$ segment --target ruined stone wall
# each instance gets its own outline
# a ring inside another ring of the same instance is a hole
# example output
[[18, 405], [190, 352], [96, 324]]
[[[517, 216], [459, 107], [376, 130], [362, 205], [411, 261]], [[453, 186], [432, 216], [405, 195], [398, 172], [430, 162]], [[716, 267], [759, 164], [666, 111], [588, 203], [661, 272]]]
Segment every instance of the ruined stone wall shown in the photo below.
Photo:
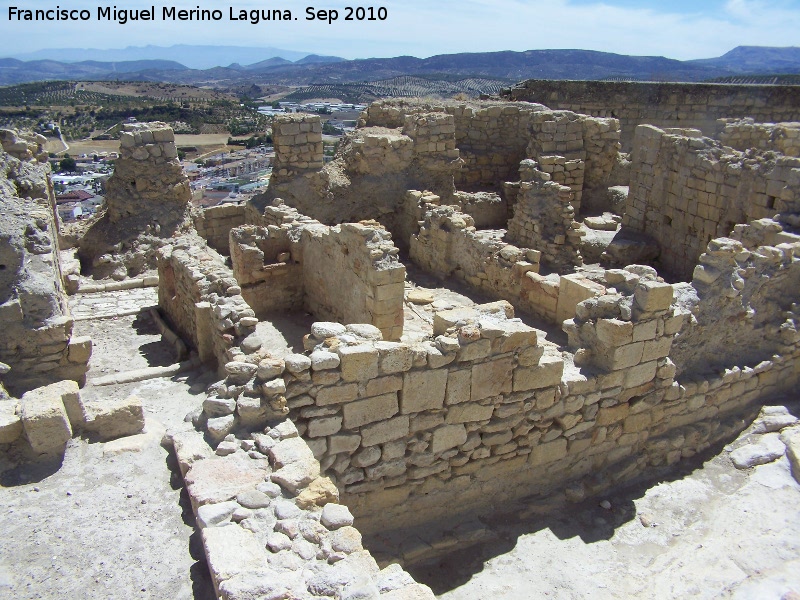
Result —
[[303, 306], [305, 294], [303, 275], [302, 252], [298, 242], [299, 230], [293, 233], [288, 226], [280, 227], [274, 224], [267, 227], [246, 225], [231, 230], [230, 235], [231, 258], [233, 274], [241, 288], [241, 294], [259, 318], [271, 312], [296, 310]]
[[551, 175], [540, 169], [541, 165], [530, 159], [521, 162], [520, 171], [521, 180], [514, 207], [514, 216], [508, 223], [508, 240], [520, 246], [537, 250], [541, 253], [540, 262], [554, 271], [570, 271], [575, 267], [583, 264], [579, 248], [581, 238], [579, 230], [573, 227], [575, 214], [575, 210], [571, 203], [575, 193], [567, 186], [557, 183], [551, 179]]
[[159, 282], [159, 308], [174, 328], [196, 351], [203, 362], [212, 367], [220, 368], [233, 359], [231, 353], [238, 350], [240, 343], [254, 332], [258, 321], [253, 311], [241, 295], [241, 289], [232, 272], [217, 253], [203, 244], [201, 238], [182, 238], [159, 250], [158, 262]]
[[800, 121], [800, 89], [796, 86], [705, 84], [529, 80], [503, 93], [503, 97], [516, 101], [541, 103], [553, 109], [564, 109], [599, 117], [613, 117], [619, 119], [622, 133], [621, 138], [623, 150], [630, 151], [633, 146], [634, 131], [639, 124], [650, 124], [660, 127], [698, 128], [708, 137], [715, 133], [717, 119], [750, 117], [759, 122], [771, 122]]
[[515, 177], [518, 164], [524, 157], [529, 138], [528, 132], [531, 113], [545, 108], [537, 105], [514, 105], [509, 103], [487, 102], [475, 102], [467, 103], [452, 101], [429, 102], [404, 98], [403, 100], [380, 100], [371, 104], [362, 116], [364, 126], [401, 127], [407, 115], [435, 112], [444, 112], [454, 117], [455, 144], [465, 165], [455, 176], [456, 188], [467, 190], [496, 188], [498, 183]]
[[[49, 167], [30, 160], [20, 160], [2, 150], [0, 154], [0, 204], [3, 208], [0, 223], [0, 326], [4, 332], [0, 339], [0, 361], [12, 369], [4, 377], [4, 384], [11, 393], [18, 394], [62, 379], [70, 379], [83, 383], [92, 348], [91, 339], [72, 335], [73, 320], [70, 314], [60, 268], [58, 228], [55, 210], [55, 198], [49, 175]], [[41, 153], [35, 143], [18, 142], [17, 155], [28, 158]], [[6, 135], [4, 139], [18, 140], [26, 138]]]
[[79, 253], [85, 273], [97, 279], [111, 278], [121, 280], [141, 274], [156, 268], [158, 249], [168, 243], [168, 239], [191, 231], [191, 191], [188, 179], [177, 156], [173, 130], [162, 122], [127, 124], [120, 135], [120, 156], [115, 162], [114, 174], [106, 181], [105, 209], [96, 220], [92, 220], [88, 229], [78, 241]]
[[194, 218], [194, 223], [197, 233], [207, 241], [208, 245], [221, 254], [225, 256], [229, 255], [229, 236], [231, 229], [247, 223], [247, 210], [245, 205], [228, 204], [206, 208], [196, 214]]
[[143, 217], [145, 221], [158, 223], [160, 218], [169, 220], [169, 213], [181, 214], [191, 198], [189, 183], [178, 159], [173, 130], [163, 122], [127, 124], [120, 136], [120, 156], [115, 162], [114, 173], [106, 184], [106, 203], [108, 216], [113, 223], [125, 219], [131, 226], [135, 223], [130, 217]]
[[317, 171], [323, 167], [323, 150], [321, 121], [318, 115], [298, 114], [285, 114], [276, 116], [273, 122], [273, 141], [275, 153], [275, 158], [273, 164], [273, 172], [278, 180], [285, 180], [308, 171]]
[[754, 365], [778, 355], [789, 357], [800, 339], [797, 291], [800, 287], [800, 236], [785, 231], [779, 222], [769, 219], [763, 219], [736, 226], [730, 237], [713, 240], [701, 256], [690, 283], [681, 285], [681, 298], [684, 309], [692, 312], [690, 322], [677, 338], [673, 358], [679, 373], [698, 374], [721, 370], [732, 363]]
[[342, 224], [334, 227], [308, 227], [302, 232], [303, 276], [305, 291], [305, 305], [308, 311], [319, 317], [343, 323], [368, 323], [378, 328], [386, 340], [398, 340], [402, 334], [405, 268], [398, 258], [398, 250], [391, 241], [391, 235], [376, 222]]
[[792, 157], [800, 157], [800, 123], [757, 123], [751, 118], [743, 119], [721, 119], [717, 121], [717, 127], [716, 138], [725, 145], [743, 151], [753, 148], [766, 151], [771, 150]]
[[[429, 112], [444, 112], [453, 116], [455, 129], [455, 143], [465, 164], [455, 176], [456, 187], [463, 190], [498, 189], [501, 182], [515, 180], [519, 163], [522, 159], [561, 156], [566, 164], [563, 169], [553, 169], [554, 180], [571, 187], [575, 193], [576, 210], [580, 208], [581, 195], [585, 187], [591, 190], [603, 190], [610, 185], [609, 180], [613, 168], [616, 163], [619, 146], [619, 122], [611, 118], [595, 118], [566, 111], [553, 111], [537, 104], [488, 101], [466, 103], [454, 101], [429, 102], [416, 100], [381, 100], [370, 105], [362, 117], [362, 123], [368, 126], [399, 127], [407, 115]], [[553, 165], [555, 161], [539, 161]]]
[[699, 132], [682, 130], [662, 130], [646, 124], [637, 128], [636, 148], [632, 156], [631, 184], [623, 222], [624, 227], [653, 236], [661, 248], [660, 264], [676, 278], [688, 280], [700, 255], [713, 238], [727, 236], [736, 224], [773, 216], [795, 201], [800, 191], [797, 170], [800, 164], [797, 159], [749, 151], [744, 153], [727, 149], [711, 139], [700, 137]]
[[267, 208], [259, 220], [268, 225], [239, 227], [231, 230], [231, 240], [233, 272], [242, 289], [242, 294], [259, 315], [272, 311], [305, 309], [319, 318], [345, 323], [368, 323], [377, 327], [387, 339], [399, 339], [402, 334], [405, 267], [398, 260], [399, 249], [393, 245], [390, 233], [373, 220], [330, 227], [301, 215], [295, 209], [278, 204]]
[[686, 313], [672, 305], [672, 285], [625, 270], [608, 274], [610, 280], [624, 293], [588, 300], [578, 305], [578, 316], [565, 325], [577, 353], [567, 358], [538, 343], [536, 331], [515, 320], [507, 303], [436, 313], [433, 340], [412, 345], [381, 342], [317, 324], [305, 344], [311, 353], [302, 370], [285, 375], [287, 403], [297, 427], [338, 487], [364, 533], [385, 531], [388, 524], [399, 529], [474, 510], [489, 510], [498, 503], [565, 489], [573, 500], [605, 490], [655, 467], [674, 463], [704, 449], [742, 427], [741, 417], [759, 398], [793, 386], [799, 376], [793, 364], [799, 350], [795, 344], [790, 355], [750, 367], [741, 364], [711, 378], [675, 380], [675, 366], [669, 358], [673, 338], [687, 320]]

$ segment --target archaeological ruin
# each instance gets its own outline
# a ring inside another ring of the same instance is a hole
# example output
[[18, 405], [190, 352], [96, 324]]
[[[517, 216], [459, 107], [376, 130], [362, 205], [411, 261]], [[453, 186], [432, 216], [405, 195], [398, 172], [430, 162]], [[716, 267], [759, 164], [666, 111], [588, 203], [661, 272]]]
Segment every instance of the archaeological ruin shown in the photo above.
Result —
[[[657, 84], [628, 94], [693, 107], [658, 117], [612, 89], [594, 90], [595, 82], [526, 82], [499, 98], [483, 100], [381, 100], [370, 105], [329, 162], [324, 161], [320, 116], [300, 113], [274, 117], [275, 156], [269, 189], [246, 204], [193, 210], [170, 128], [162, 123], [126, 125], [104, 213], [81, 231], [61, 231], [40, 138], [2, 130], [0, 250], [0, 451], [34, 460], [60, 458], [74, 435], [111, 439], [141, 433], [147, 416], [138, 397], [84, 402], [85, 389], [197, 370], [216, 376], [186, 422], [169, 427], [164, 442], [175, 455], [196, 518], [216, 597], [231, 600], [257, 598], [418, 599], [435, 597], [403, 568], [480, 540], [473, 517], [492, 513], [498, 506], [553, 497], [575, 502], [675, 469], [682, 461], [731, 441], [752, 422], [765, 402], [797, 390], [800, 377], [800, 131], [797, 90], [737, 88], [719, 92], [716, 87]], [[155, 323], [175, 354], [174, 364], [92, 377], [93, 339], [73, 334], [72, 301], [104, 291], [156, 288]], [[783, 421], [785, 451], [800, 482], [800, 438], [793, 417]], [[384, 542], [393, 531], [427, 529], [431, 538], [395, 545]], [[276, 343], [276, 323], [292, 334]]]

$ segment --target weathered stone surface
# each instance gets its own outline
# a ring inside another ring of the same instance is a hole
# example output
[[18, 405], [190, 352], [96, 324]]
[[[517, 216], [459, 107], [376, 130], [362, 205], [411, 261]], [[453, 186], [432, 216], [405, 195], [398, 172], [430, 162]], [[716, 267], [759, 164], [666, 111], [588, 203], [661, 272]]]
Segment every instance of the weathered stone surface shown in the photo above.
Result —
[[339, 502], [339, 492], [337, 488], [328, 477], [317, 477], [304, 489], [298, 495], [295, 499], [296, 506], [306, 510], [312, 509], [313, 507], [326, 506], [330, 503], [335, 503]]
[[34, 451], [40, 455], [54, 455], [63, 454], [66, 442], [72, 437], [72, 431], [68, 417], [61, 398], [61, 394], [54, 391], [50, 393], [39, 393], [35, 390], [23, 395], [20, 404], [20, 415], [25, 435]]
[[214, 454], [211, 449], [205, 441], [202, 434], [196, 431], [186, 431], [172, 434], [171, 439], [181, 472], [185, 476], [191, 466], [197, 461], [210, 457]]
[[212, 457], [194, 462], [184, 477], [188, 491], [194, 506], [228, 501], [234, 499], [238, 494], [251, 489], [264, 482], [267, 467], [258, 465], [259, 461], [253, 461], [247, 457], [239, 458], [239, 453], [226, 457]]
[[86, 403], [85, 407], [87, 418], [85, 427], [87, 431], [97, 434], [101, 439], [110, 439], [140, 433], [144, 428], [145, 423], [142, 402], [137, 396], [130, 396], [121, 400]]
[[446, 419], [447, 423], [466, 423], [476, 421], [482, 421], [490, 419], [494, 412], [494, 406], [490, 405], [483, 405], [475, 403], [466, 403], [452, 406], [448, 412]]
[[201, 505], [197, 510], [197, 520], [198, 526], [202, 529], [208, 527], [213, 527], [226, 522], [230, 522], [230, 519], [234, 512], [239, 506], [236, 502], [229, 502]]
[[320, 476], [320, 465], [312, 455], [312, 459], [304, 461], [291, 463], [273, 472], [271, 476], [272, 481], [277, 483], [290, 492], [290, 493], [297, 494], [306, 486]]
[[477, 401], [491, 396], [495, 396], [505, 393], [511, 392], [512, 384], [512, 360], [509, 356], [508, 358], [499, 359], [473, 365], [472, 369], [471, 394], [471, 401]]
[[267, 551], [258, 541], [254, 534], [238, 526], [209, 527], [202, 530], [202, 535], [208, 567], [214, 580], [219, 584], [237, 575], [256, 571], [265, 567], [268, 559]]
[[366, 381], [377, 377], [379, 373], [378, 364], [379, 355], [377, 350], [372, 345], [363, 344], [351, 346], [338, 346], [337, 352], [341, 361], [341, 368], [342, 378], [346, 381]]
[[22, 422], [20, 416], [16, 414], [17, 403], [14, 401], [0, 401], [0, 444], [9, 444], [14, 442], [22, 435], [23, 429]]
[[541, 358], [538, 366], [526, 368], [518, 368], [514, 370], [513, 383], [513, 391], [524, 391], [554, 386], [560, 383], [563, 372], [564, 363], [562, 358], [557, 356], [546, 355]]
[[444, 400], [448, 377], [448, 371], [444, 369], [429, 371], [412, 371], [404, 374], [403, 387], [401, 394], [401, 413], [408, 414], [432, 409], [443, 408]]
[[301, 373], [311, 368], [312, 364], [310, 357], [302, 354], [290, 354], [284, 358], [285, 367], [288, 372], [294, 374]]
[[460, 446], [467, 441], [467, 432], [464, 425], [445, 425], [433, 431], [431, 446], [432, 453], [439, 453], [452, 448]]
[[354, 429], [370, 423], [384, 420], [394, 416], [399, 412], [398, 398], [396, 393], [390, 393], [345, 404], [344, 409], [344, 426], [349, 429]]
[[784, 444], [786, 448], [786, 455], [790, 464], [792, 474], [796, 481], [800, 484], [800, 427], [792, 427], [783, 430], [780, 439]]
[[312, 370], [316, 371], [334, 369], [340, 365], [340, 359], [338, 354], [324, 350], [315, 350], [310, 356], [311, 366]]
[[786, 452], [786, 447], [777, 433], [772, 433], [764, 435], [754, 443], [749, 443], [731, 452], [730, 455], [731, 460], [737, 469], [744, 469], [771, 462], [777, 459]]
[[409, 417], [406, 415], [401, 415], [385, 421], [372, 424], [361, 428], [362, 444], [365, 447], [384, 443], [403, 438], [409, 434]]
[[349, 509], [343, 505], [332, 503], [327, 503], [323, 509], [320, 521], [324, 526], [331, 530], [338, 529], [342, 527], [352, 525], [354, 519]]

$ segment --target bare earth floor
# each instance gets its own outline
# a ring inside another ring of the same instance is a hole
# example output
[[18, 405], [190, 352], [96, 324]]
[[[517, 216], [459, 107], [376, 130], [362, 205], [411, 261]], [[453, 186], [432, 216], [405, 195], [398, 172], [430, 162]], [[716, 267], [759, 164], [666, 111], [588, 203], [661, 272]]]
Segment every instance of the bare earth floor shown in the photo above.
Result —
[[[565, 508], [529, 506], [525, 518], [498, 516], [481, 524], [494, 541], [450, 554], [442, 560], [409, 570], [445, 600], [489, 598], [613, 599], [726, 598], [748, 599], [779, 598], [790, 590], [800, 592], [800, 486], [792, 479], [786, 458], [742, 472], [733, 468], [726, 449], [718, 448], [716, 456], [703, 457], [666, 482], [636, 488], [607, 498], [611, 508], [600, 507], [598, 498]], [[199, 371], [185, 376], [103, 387], [86, 386], [81, 393], [87, 401], [138, 395], [146, 410], [146, 434], [106, 444], [79, 438], [71, 440], [61, 468], [20, 466], [7, 459], [0, 468], [0, 599], [212, 599], [213, 591], [190, 510], [173, 457], [160, 445], [164, 430], [182, 426], [184, 415], [200, 405], [215, 374]], [[172, 348], [162, 342], [145, 310], [138, 315], [76, 322], [76, 335], [91, 335], [96, 346], [88, 379], [111, 373], [173, 362]], [[296, 345], [295, 333], [305, 327], [293, 321], [262, 327], [264, 338], [277, 346]], [[800, 396], [788, 399], [790, 410], [796, 415]], [[728, 447], [733, 448], [746, 442], [746, 434]]]

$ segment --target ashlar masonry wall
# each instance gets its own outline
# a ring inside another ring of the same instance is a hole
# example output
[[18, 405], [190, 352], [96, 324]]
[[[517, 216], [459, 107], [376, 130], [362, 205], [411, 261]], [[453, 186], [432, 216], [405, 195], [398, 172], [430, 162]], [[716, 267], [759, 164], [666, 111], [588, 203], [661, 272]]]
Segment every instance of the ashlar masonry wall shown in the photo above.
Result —
[[663, 130], [647, 125], [638, 126], [634, 152], [632, 156], [631, 184], [623, 222], [624, 227], [651, 235], [661, 248], [659, 263], [677, 279], [688, 279], [705, 247], [714, 238], [728, 235], [735, 225], [762, 218], [769, 218], [786, 209], [800, 195], [800, 162], [795, 158], [753, 151], [741, 152], [726, 148], [696, 131], [678, 130]]
[[639, 124], [650, 124], [660, 127], [698, 128], [707, 136], [714, 135], [717, 119], [750, 117], [759, 122], [777, 122], [800, 121], [800, 89], [796, 86], [663, 83], [528, 80], [503, 93], [503, 97], [516, 101], [542, 103], [554, 109], [563, 109], [600, 117], [613, 117], [619, 119], [622, 133], [621, 140], [623, 150], [630, 151], [633, 146], [634, 131]]
[[400, 127], [408, 115], [430, 112], [439, 112], [454, 116], [455, 144], [465, 165], [455, 175], [455, 184], [458, 189], [469, 191], [499, 189], [502, 182], [515, 180], [520, 160], [532, 158], [549, 167], [554, 181], [570, 187], [575, 192], [574, 207], [579, 211], [584, 190], [591, 193], [604, 191], [611, 183], [611, 173], [617, 161], [619, 145], [619, 124], [616, 119], [591, 117], [566, 111], [552, 111], [539, 104], [487, 101], [465, 103], [454, 101], [429, 102], [417, 100], [393, 99], [373, 102], [361, 117], [360, 126]]
[[399, 339], [403, 329], [403, 307], [405, 268], [398, 259], [399, 250], [393, 245], [390, 233], [376, 222], [347, 223], [331, 227], [301, 216], [293, 209], [280, 204], [266, 208], [262, 221], [276, 223], [265, 226], [244, 226], [231, 230], [231, 249], [233, 272], [242, 287], [242, 295], [260, 316], [272, 311], [297, 310], [302, 307], [317, 317], [343, 323], [368, 323], [379, 328], [385, 339]]
[[751, 117], [742, 119], [721, 119], [717, 121], [717, 127], [716, 138], [725, 145], [743, 151], [753, 148], [766, 151], [771, 150], [792, 157], [800, 157], [800, 123], [756, 123]]
[[245, 205], [228, 204], [228, 205], [215, 206], [203, 209], [194, 218], [194, 223], [197, 233], [207, 241], [208, 245], [221, 254], [225, 256], [229, 255], [229, 235], [231, 229], [247, 223], [247, 209]]

